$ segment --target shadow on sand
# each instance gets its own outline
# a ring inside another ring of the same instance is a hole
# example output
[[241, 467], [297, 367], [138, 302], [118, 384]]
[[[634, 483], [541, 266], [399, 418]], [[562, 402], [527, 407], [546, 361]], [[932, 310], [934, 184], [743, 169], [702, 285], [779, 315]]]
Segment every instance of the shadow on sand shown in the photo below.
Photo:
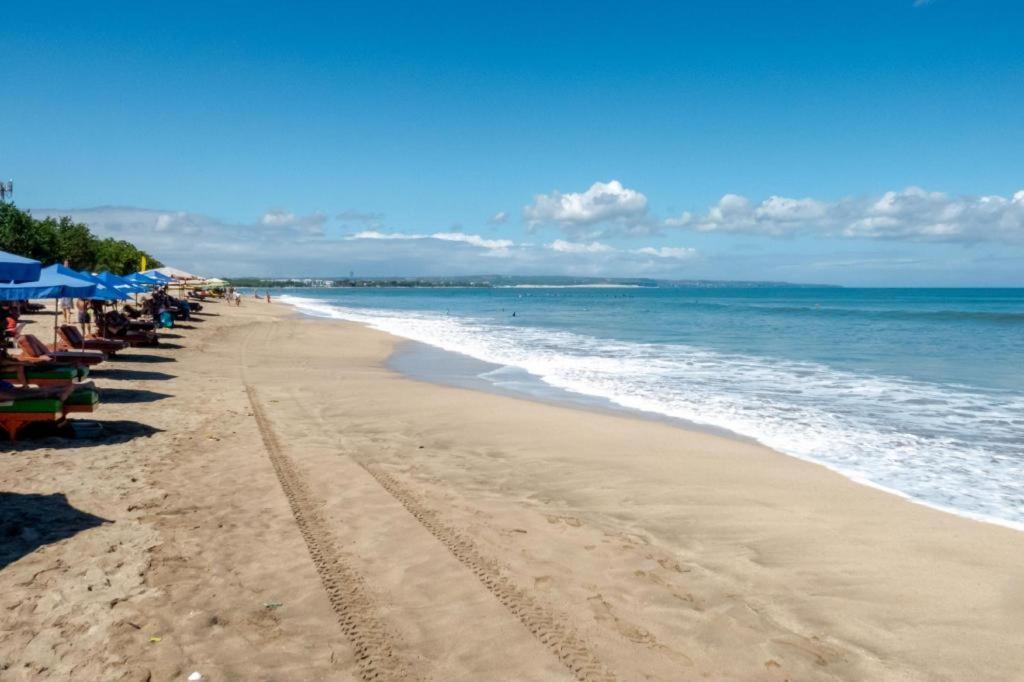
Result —
[[[111, 362], [140, 363], [163, 363], [176, 362], [176, 358], [144, 354], [133, 354], [118, 356]], [[166, 347], [163, 343], [160, 347]]]
[[[9, 451], [26, 452], [42, 449], [62, 450], [93, 447], [101, 445], [120, 444], [139, 438], [147, 438], [163, 430], [132, 420], [111, 420], [71, 419], [61, 424], [43, 423], [29, 424], [18, 434], [18, 442], [0, 441]], [[71, 424], [75, 421], [96, 421], [102, 428], [96, 437], [75, 438]]]
[[125, 389], [100, 387], [100, 394], [101, 402], [115, 404], [147, 403], [162, 400], [173, 396], [169, 394], [141, 389]]
[[102, 368], [90, 371], [89, 378], [98, 379], [106, 379], [128, 381], [163, 381], [175, 378], [175, 375], [154, 371], [127, 369]]
[[43, 546], [69, 538], [80, 532], [111, 522], [106, 519], [84, 512], [71, 506], [62, 492], [48, 495], [0, 492], [0, 570]]

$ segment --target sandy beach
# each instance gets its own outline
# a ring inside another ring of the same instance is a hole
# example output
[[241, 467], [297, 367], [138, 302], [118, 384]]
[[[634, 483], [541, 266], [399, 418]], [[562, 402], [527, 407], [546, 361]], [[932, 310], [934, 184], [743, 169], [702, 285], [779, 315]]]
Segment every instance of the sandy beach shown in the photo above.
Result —
[[749, 443], [656, 422], [415, 381], [386, 368], [399, 339], [352, 324], [299, 318], [289, 307], [246, 299], [239, 308], [211, 302], [195, 320], [167, 335], [168, 348], [133, 350], [92, 373], [104, 400], [94, 417], [106, 426], [106, 437], [93, 441], [46, 439], [0, 444], [0, 680], [184, 680], [195, 671], [208, 680], [1024, 680], [1024, 533], [947, 514], [847, 480], [827, 469]]

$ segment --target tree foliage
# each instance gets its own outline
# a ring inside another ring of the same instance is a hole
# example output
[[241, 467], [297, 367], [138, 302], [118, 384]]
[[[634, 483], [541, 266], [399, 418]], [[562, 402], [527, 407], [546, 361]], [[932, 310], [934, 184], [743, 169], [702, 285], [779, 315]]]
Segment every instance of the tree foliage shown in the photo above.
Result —
[[47, 264], [67, 262], [70, 268], [97, 272], [105, 270], [121, 276], [139, 270], [141, 257], [146, 256], [148, 267], [154, 268], [162, 265], [157, 259], [127, 241], [108, 238], [102, 239], [92, 234], [87, 225], [75, 222], [68, 216], [38, 220], [11, 204], [0, 202], [0, 250], [35, 259]]

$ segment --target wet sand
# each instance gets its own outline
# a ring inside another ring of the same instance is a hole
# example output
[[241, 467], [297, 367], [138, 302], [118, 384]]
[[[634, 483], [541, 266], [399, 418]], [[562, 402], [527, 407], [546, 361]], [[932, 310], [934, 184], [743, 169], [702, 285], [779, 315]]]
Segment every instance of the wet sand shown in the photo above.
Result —
[[650, 421], [409, 380], [386, 367], [397, 339], [354, 325], [296, 318], [287, 307], [248, 300], [239, 309], [215, 303], [171, 341], [181, 348], [134, 351], [94, 373], [105, 400], [94, 417], [107, 426], [105, 439], [93, 442], [47, 439], [0, 447], [0, 679], [182, 680], [195, 670], [211, 680], [419, 679], [424, 680], [910, 680], [1023, 679], [1024, 533], [951, 516], [851, 482], [825, 469], [752, 444]]

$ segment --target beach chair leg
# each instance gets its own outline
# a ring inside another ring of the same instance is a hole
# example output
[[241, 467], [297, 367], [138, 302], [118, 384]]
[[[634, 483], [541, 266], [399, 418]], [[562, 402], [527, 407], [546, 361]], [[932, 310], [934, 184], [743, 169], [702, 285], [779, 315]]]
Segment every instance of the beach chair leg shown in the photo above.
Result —
[[0, 428], [3, 428], [7, 435], [10, 442], [16, 442], [18, 432], [26, 422], [25, 420], [11, 420], [0, 424]]

